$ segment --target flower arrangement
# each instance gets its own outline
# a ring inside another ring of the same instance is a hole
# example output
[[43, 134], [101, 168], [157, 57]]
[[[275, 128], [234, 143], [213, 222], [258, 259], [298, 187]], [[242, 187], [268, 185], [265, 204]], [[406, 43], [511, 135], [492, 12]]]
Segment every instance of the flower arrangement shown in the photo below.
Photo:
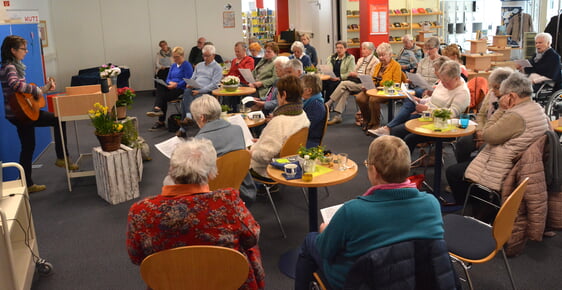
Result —
[[324, 156], [325, 147], [320, 145], [315, 147], [307, 148], [301, 145], [298, 150], [297, 152], [300, 157], [304, 158], [305, 155], [308, 155], [311, 160], [314, 160], [320, 157]]
[[221, 80], [221, 84], [226, 85], [239, 85], [240, 83], [240, 79], [238, 77], [234, 76], [227, 76]]
[[309, 67], [305, 67], [304, 70], [305, 72], [310, 73], [317, 72], [317, 68], [313, 66], [307, 66]]
[[88, 111], [89, 116], [95, 129], [95, 135], [111, 135], [116, 133], [120, 133], [123, 129], [123, 125], [115, 122], [115, 117], [109, 112], [108, 107], [103, 106], [99, 103], [94, 103], [94, 109]]
[[100, 67], [100, 77], [105, 79], [118, 76], [121, 72], [120, 68], [110, 63], [106, 64], [105, 64]]
[[232, 108], [228, 105], [221, 105], [221, 111], [223, 112], [227, 112], [232, 110]]
[[128, 87], [124, 87], [122, 88], [118, 88], [117, 90], [118, 98], [116, 102], [116, 106], [126, 106], [130, 108], [130, 106], [133, 102], [133, 98], [137, 97], [136, 96], [136, 92], [132, 89]]
[[389, 80], [382, 82], [382, 85], [385, 87], [392, 87], [394, 85], [394, 81], [390, 80]]
[[451, 110], [447, 109], [443, 108], [445, 109], [437, 109], [433, 110], [433, 117], [436, 118], [441, 118], [447, 120], [451, 118], [452, 114]]

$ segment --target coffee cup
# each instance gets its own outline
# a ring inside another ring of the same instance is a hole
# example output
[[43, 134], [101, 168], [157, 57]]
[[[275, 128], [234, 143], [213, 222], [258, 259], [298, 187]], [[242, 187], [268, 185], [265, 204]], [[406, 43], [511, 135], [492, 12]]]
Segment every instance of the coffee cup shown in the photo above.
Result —
[[289, 177], [294, 177], [296, 175], [297, 171], [297, 166], [298, 165], [292, 163], [284, 165], [284, 171], [288, 178]]
[[427, 110], [425, 111], [423, 111], [422, 116], [424, 119], [428, 119], [431, 118], [431, 111]]

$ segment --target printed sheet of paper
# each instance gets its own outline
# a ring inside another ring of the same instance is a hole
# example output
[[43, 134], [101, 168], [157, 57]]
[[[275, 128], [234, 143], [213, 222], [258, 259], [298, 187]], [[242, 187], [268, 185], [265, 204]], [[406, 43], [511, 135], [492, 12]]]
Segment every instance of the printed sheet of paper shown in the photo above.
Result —
[[546, 81], [550, 81], [551, 79], [536, 73], [532, 73], [528, 76], [531, 81], [536, 84], [541, 83]]
[[189, 79], [185, 78], [183, 80], [185, 81], [187, 85], [191, 86], [193, 88], [197, 89], [202, 88], [202, 85], [197, 82], [197, 81], [193, 79]]
[[337, 211], [343, 204], [344, 203], [332, 206], [326, 208], [320, 209], [320, 212], [324, 221], [324, 223], [328, 224]]
[[154, 81], [159, 84], [164, 86], [168, 86], [168, 84], [163, 80], [158, 78], [154, 78]]
[[240, 68], [239, 67], [239, 72], [248, 83], [255, 83], [256, 81], [250, 69]]
[[228, 120], [231, 124], [240, 126], [242, 129], [246, 148], [254, 144], [253, 140], [253, 137], [246, 123], [242, 117], [241, 115], [234, 115], [229, 117], [228, 116]]
[[185, 142], [184, 140], [176, 136], [175, 136], [171, 138], [155, 145], [156, 148], [163, 154], [168, 158], [170, 158], [177, 145], [183, 142]]
[[376, 87], [374, 84], [374, 83], [371, 76], [369, 75], [359, 74], [358, 77], [361, 81], [361, 83], [366, 90], [375, 89]]
[[332, 69], [329, 65], [320, 65], [319, 63], [318, 67], [319, 71], [323, 74], [328, 75], [332, 78], [336, 78], [337, 77], [334, 73]]
[[514, 60], [514, 63], [517, 65], [521, 66], [522, 68], [531, 67], [532, 67], [531, 63], [526, 59], [523, 59], [519, 60]]
[[419, 74], [406, 72], [407, 77], [414, 85], [414, 86], [423, 88], [424, 89], [429, 89], [431, 88], [431, 84], [430, 84], [420, 75]]
[[409, 93], [405, 83], [402, 83], [401, 86], [401, 90], [402, 94], [406, 95], [414, 104], [419, 104], [419, 102]]

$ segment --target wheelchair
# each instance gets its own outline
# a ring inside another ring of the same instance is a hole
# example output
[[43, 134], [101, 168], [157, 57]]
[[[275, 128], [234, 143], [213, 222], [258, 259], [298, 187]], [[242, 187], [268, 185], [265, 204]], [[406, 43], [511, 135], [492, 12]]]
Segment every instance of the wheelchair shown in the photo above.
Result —
[[548, 116], [549, 120], [555, 120], [559, 118], [562, 114], [562, 89], [555, 91], [554, 90], [555, 85], [554, 81], [544, 81], [540, 87], [533, 95], [533, 100], [542, 106], [545, 110], [546, 115]]

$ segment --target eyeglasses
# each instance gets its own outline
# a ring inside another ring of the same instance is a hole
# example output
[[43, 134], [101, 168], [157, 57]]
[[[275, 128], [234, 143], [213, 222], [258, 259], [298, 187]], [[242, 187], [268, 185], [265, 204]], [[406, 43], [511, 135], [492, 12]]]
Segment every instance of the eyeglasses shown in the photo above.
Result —
[[366, 168], [370, 167], [369, 166], [369, 165], [373, 165], [374, 167], [374, 163], [369, 163], [368, 160], [364, 160], [364, 162], [363, 163]]
[[20, 50], [28, 51], [29, 50], [25, 47], [21, 47], [17, 49]]

